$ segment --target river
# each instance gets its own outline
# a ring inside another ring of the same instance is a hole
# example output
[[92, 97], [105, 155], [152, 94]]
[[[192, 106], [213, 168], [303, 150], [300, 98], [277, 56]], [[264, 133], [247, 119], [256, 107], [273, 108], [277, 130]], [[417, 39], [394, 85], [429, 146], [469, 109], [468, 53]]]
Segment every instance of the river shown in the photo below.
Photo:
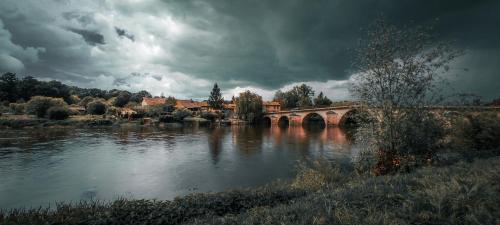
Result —
[[52, 128], [42, 129], [0, 130], [0, 208], [5, 209], [21, 207], [33, 207], [53, 205], [57, 202], [72, 202], [91, 199], [110, 200], [119, 198], [150, 199], [154, 198], [164, 200], [195, 192], [222, 191], [230, 188], [247, 187], [262, 185], [277, 179], [287, 179], [294, 176], [296, 164], [300, 160], [322, 157], [332, 160], [349, 160], [358, 152], [345, 131], [336, 127], [310, 129], [301, 127], [278, 128], [240, 127], [234, 126], [217, 128], [199, 127], [165, 128], [143, 127], [121, 128]]

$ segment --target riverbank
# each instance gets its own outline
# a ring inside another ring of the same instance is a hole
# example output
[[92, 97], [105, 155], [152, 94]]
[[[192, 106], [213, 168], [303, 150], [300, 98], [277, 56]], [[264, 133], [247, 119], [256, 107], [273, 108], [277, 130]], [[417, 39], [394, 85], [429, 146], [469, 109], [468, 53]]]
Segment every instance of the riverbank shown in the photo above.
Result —
[[[208, 125], [212, 123], [211, 121], [197, 117], [187, 117], [181, 122], [170, 122], [166, 123], [157, 121], [155, 122], [150, 118], [131, 120], [124, 119], [112, 116], [106, 116], [106, 117], [94, 115], [83, 115], [71, 116], [67, 119], [61, 120], [51, 120], [43, 118], [38, 118], [31, 115], [2, 115], [0, 118], [0, 129], [5, 128], [38, 128], [61, 127], [84, 127], [107, 126], [125, 126], [148, 125], [146, 126], [157, 125], [163, 127], [175, 127], [182, 126], [183, 123], [188, 124]], [[244, 125], [245, 123], [238, 120], [230, 120], [218, 123], [222, 125], [229, 125], [233, 124], [238, 125]]]
[[108, 118], [103, 118], [102, 116], [82, 115], [76, 116], [72, 116], [67, 119], [63, 120], [51, 120], [43, 118], [38, 118], [34, 116], [28, 115], [2, 115], [0, 118], [0, 128], [39, 128], [71, 126], [79, 127], [92, 126], [110, 126], [116, 124], [119, 120]]
[[61, 203], [54, 212], [44, 209], [16, 210], [0, 213], [0, 224], [500, 224], [500, 156], [484, 159], [477, 159], [472, 162], [461, 161], [448, 166], [422, 168], [407, 174], [375, 177], [356, 174], [352, 169], [321, 164], [311, 167], [304, 167], [293, 181], [279, 182], [263, 187], [228, 191], [217, 193], [193, 194], [170, 201], [138, 200], [119, 200], [112, 202], [86, 202], [70, 205]]

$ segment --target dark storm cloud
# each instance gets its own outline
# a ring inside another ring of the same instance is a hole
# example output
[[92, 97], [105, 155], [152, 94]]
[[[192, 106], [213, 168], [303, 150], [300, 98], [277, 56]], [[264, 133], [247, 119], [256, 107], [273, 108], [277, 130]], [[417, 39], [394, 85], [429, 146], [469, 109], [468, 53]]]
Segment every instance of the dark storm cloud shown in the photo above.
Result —
[[[499, 37], [499, 30], [495, 28], [500, 20], [500, 1], [494, 1], [352, 1], [348, 0], [329, 1], [213, 1], [209, 3], [210, 11], [198, 1], [166, 1], [179, 18], [196, 27], [202, 29], [219, 31], [223, 40], [213, 49], [190, 40], [179, 47], [182, 57], [172, 63], [176, 69], [201, 76], [211, 75], [215, 79], [225, 80], [239, 78], [268, 88], [277, 88], [286, 83], [302, 81], [325, 81], [331, 79], [342, 80], [348, 78], [351, 73], [352, 50], [363, 33], [362, 28], [366, 28], [374, 18], [382, 14], [391, 22], [401, 25], [435, 25], [441, 39], [456, 39], [460, 47], [474, 49], [486, 46], [498, 49]], [[207, 51], [218, 56], [207, 59]], [[190, 15], [201, 15], [194, 18]]]
[[67, 29], [73, 32], [82, 36], [86, 42], [90, 45], [105, 44], [104, 37], [102, 34], [96, 33], [98, 32], [83, 29], [69, 28]]
[[84, 26], [87, 26], [93, 23], [94, 23], [94, 21], [93, 14], [89, 12], [84, 12], [73, 11], [69, 12], [66, 12], [62, 13], [62, 15], [65, 19], [70, 20], [76, 20], [76, 21]]
[[115, 30], [118, 36], [120, 37], [124, 37], [130, 39], [131, 41], [135, 41], [134, 35], [131, 34], [124, 29], [123, 29], [116, 27], [115, 26]]
[[[193, 77], [207, 83], [218, 82], [226, 89], [251, 86], [271, 91], [296, 82], [325, 82], [331, 80], [346, 81], [354, 71], [351, 67], [353, 49], [373, 19], [382, 14], [391, 22], [400, 25], [434, 25], [440, 40], [453, 40], [457, 47], [465, 50], [466, 55], [455, 63], [451, 71], [459, 75], [452, 78], [457, 88], [482, 94], [489, 98], [499, 95], [498, 90], [500, 64], [495, 61], [500, 58], [500, 31], [497, 27], [500, 22], [500, 1], [493, 0], [469, 1], [443, 0], [439, 1], [353, 0], [328, 0], [218, 1], [184, 0], [130, 1], [109, 0], [105, 1], [42, 1], [23, 1], [8, 0], [0, 2], [0, 18], [4, 24], [4, 29], [12, 34], [12, 44], [24, 48], [31, 47], [45, 49], [37, 53], [40, 60], [29, 63], [11, 53], [4, 53], [4, 62], [13, 62], [12, 68], [23, 68], [20, 63], [24, 64], [26, 73], [87, 84], [89, 80], [96, 80], [96, 84], [122, 85], [152, 78], [151, 85], [171, 80], [175, 81]], [[164, 86], [168, 88], [186, 85], [175, 83]], [[131, 73], [149, 74], [142, 76], [132, 76]], [[459, 68], [469, 68], [468, 72]]]

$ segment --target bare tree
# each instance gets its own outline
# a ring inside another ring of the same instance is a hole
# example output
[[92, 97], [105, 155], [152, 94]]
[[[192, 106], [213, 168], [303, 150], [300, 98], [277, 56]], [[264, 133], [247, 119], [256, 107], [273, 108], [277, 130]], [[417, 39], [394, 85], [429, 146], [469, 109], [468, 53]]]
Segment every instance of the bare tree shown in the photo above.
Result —
[[378, 122], [372, 127], [375, 135], [375, 144], [379, 154], [379, 166], [384, 167], [383, 171], [388, 171], [409, 153], [416, 154], [424, 154], [428, 158], [436, 140], [426, 133], [434, 133], [426, 129], [434, 128], [427, 123], [434, 119], [426, 107], [441, 100], [437, 83], [440, 79], [440, 75], [449, 69], [449, 63], [458, 56], [460, 52], [450, 47], [450, 43], [442, 42], [436, 42], [431, 33], [432, 29], [424, 27], [405, 27], [399, 28], [386, 22], [383, 18], [379, 18], [373, 23], [368, 32], [366, 39], [362, 40], [358, 49], [354, 65], [358, 72], [354, 77], [350, 90], [362, 103], [375, 113]]

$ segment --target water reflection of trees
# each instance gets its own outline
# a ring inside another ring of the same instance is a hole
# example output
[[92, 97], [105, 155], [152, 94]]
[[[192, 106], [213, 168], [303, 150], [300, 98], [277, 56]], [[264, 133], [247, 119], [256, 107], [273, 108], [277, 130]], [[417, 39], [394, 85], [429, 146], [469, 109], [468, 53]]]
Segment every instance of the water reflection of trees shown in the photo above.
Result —
[[[16, 147], [22, 150], [31, 150], [35, 149], [40, 150], [55, 150], [59, 149], [61, 145], [64, 141], [77, 136], [78, 131], [63, 128], [59, 129], [53, 128], [47, 129], [35, 129], [13, 130], [6, 130], [1, 132], [0, 134], [2, 138], [0, 140], [0, 148]], [[39, 148], [36, 146], [44, 146], [44, 148]]]
[[246, 155], [251, 155], [259, 152], [262, 150], [263, 138], [263, 130], [267, 128], [244, 126], [243, 126], [231, 126], [232, 134], [232, 140], [235, 147], [238, 151]]
[[224, 138], [227, 134], [227, 129], [224, 127], [216, 127], [208, 130], [209, 133], [208, 138], [208, 142], [210, 153], [213, 163], [213, 164], [217, 164], [219, 160], [221, 152], [223, 151], [223, 142]]

